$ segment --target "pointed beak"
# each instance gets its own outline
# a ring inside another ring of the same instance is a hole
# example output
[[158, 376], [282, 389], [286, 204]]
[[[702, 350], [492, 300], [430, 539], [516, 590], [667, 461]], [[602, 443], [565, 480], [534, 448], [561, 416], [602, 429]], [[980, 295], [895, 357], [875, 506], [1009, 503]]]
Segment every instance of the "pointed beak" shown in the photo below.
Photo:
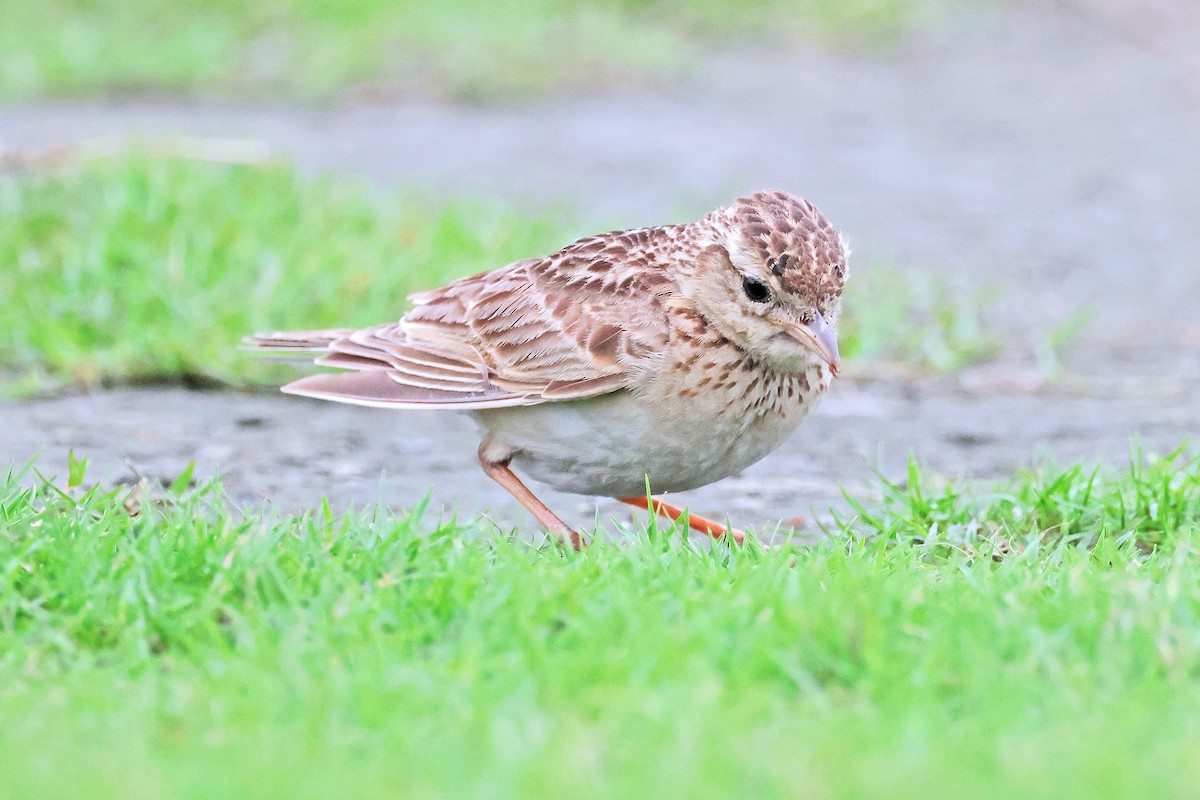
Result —
[[836, 335], [827, 320], [822, 315], [817, 314], [813, 322], [808, 324], [791, 324], [787, 326], [787, 331], [794, 339], [820, 356], [829, 366], [832, 373], [835, 377], [839, 374], [841, 364]]

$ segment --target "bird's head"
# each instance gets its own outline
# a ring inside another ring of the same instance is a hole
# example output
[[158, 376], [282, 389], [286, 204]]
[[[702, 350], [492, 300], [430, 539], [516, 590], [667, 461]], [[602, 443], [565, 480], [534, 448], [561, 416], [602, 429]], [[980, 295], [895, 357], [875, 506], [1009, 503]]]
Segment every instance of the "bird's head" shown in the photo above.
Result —
[[713, 231], [713, 242], [701, 252], [691, 293], [700, 311], [734, 343], [758, 359], [781, 371], [798, 372], [823, 362], [835, 376], [841, 366], [836, 335], [847, 271], [847, 250], [839, 234], [810, 202], [784, 192], [766, 189], [736, 200], [732, 205], [713, 212], [703, 220]]

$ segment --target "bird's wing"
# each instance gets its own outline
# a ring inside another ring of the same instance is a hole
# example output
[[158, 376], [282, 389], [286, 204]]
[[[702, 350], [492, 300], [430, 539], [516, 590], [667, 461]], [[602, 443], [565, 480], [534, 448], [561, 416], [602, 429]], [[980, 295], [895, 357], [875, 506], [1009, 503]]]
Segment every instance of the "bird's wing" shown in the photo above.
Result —
[[317, 365], [340, 368], [347, 372], [309, 376], [284, 387], [285, 392], [369, 406], [474, 409], [526, 405], [600, 395], [627, 387], [637, 370], [650, 368], [667, 343], [669, 330], [662, 302], [676, 288], [662, 267], [673, 256], [675, 233], [663, 238], [665, 229], [650, 229], [585, 238], [547, 258], [520, 262], [411, 297], [416, 307], [399, 321], [366, 329], [261, 334], [246, 341], [254, 349], [278, 352], [318, 352]]

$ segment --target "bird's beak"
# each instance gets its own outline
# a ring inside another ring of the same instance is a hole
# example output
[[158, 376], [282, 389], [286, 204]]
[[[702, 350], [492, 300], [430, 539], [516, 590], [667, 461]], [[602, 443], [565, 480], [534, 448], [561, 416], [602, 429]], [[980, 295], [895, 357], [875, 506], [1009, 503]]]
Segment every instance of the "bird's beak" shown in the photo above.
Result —
[[786, 330], [794, 339], [820, 356], [829, 366], [832, 373], [835, 377], [839, 374], [841, 364], [836, 335], [829, 323], [822, 314], [817, 314], [813, 322], [808, 324], [801, 323], [787, 325]]

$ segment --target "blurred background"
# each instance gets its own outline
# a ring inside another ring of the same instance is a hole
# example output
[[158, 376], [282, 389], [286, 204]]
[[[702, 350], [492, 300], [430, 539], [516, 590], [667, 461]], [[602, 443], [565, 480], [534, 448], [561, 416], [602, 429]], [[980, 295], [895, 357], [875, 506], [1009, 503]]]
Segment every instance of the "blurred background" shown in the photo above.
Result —
[[[876, 471], [898, 478], [910, 453], [935, 473], [989, 479], [1041, 460], [1123, 459], [1131, 445], [1167, 451], [1200, 430], [1200, 179], [1200, 6], [1169, 0], [919, 0], [451, 2], [168, 0], [6, 0], [0, 17], [0, 461], [66, 474], [68, 450], [92, 459], [92, 476], [107, 481], [170, 481], [194, 460], [197, 478], [221, 474], [233, 499], [306, 509], [326, 494], [337, 507], [377, 501], [410, 507], [432, 492], [432, 508], [528, 525], [522, 511], [476, 469], [473, 438], [460, 419], [329, 406], [276, 396], [273, 386], [293, 373], [241, 357], [236, 341], [254, 329], [371, 324], [400, 316], [406, 293], [556, 248], [594, 230], [685, 221], [751, 190], [773, 185], [808, 197], [841, 229], [854, 251], [844, 342], [852, 363], [814, 418], [780, 453], [742, 475], [684, 497], [697, 510], [768, 526], [822, 513], [842, 492], [870, 492]], [[549, 496], [568, 513], [628, 516], [604, 504]]]

